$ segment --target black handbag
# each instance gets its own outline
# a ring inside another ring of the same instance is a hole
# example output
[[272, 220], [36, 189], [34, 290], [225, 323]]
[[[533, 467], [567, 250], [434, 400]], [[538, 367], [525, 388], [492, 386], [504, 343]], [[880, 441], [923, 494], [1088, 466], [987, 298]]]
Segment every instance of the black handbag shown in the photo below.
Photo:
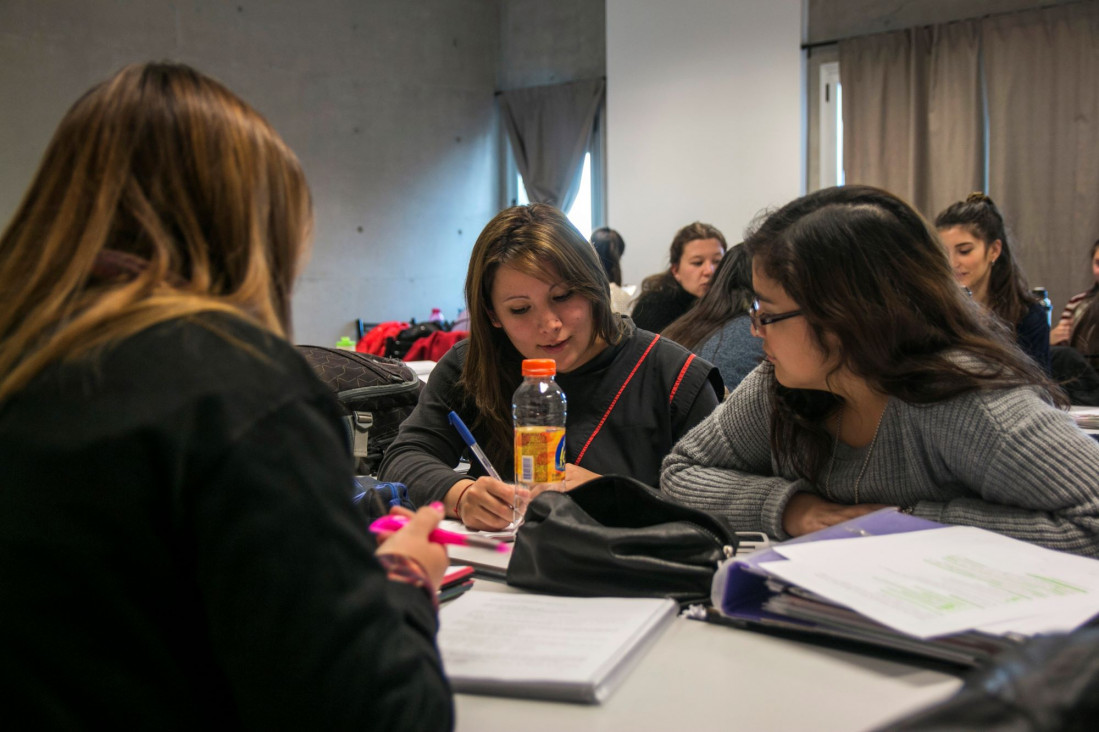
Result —
[[543, 492], [531, 502], [517, 535], [507, 572], [507, 584], [544, 593], [576, 596], [669, 597], [683, 603], [709, 598], [713, 576], [719, 562], [736, 553], [737, 537], [718, 517], [673, 502], [660, 492], [630, 477], [606, 476], [591, 481], [568, 492]]

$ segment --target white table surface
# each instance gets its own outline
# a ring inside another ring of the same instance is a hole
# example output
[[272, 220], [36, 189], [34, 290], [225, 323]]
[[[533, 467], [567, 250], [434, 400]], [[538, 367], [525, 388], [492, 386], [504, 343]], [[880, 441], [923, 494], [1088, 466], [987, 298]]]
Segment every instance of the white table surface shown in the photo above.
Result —
[[[763, 732], [774, 730], [869, 730], [950, 696], [962, 685], [957, 676], [889, 660], [677, 617], [609, 699], [599, 706], [459, 694], [454, 698], [459, 732], [577, 732], [589, 730], [656, 730], [661, 731], [724, 729]], [[517, 591], [501, 583], [478, 579], [472, 591]]]

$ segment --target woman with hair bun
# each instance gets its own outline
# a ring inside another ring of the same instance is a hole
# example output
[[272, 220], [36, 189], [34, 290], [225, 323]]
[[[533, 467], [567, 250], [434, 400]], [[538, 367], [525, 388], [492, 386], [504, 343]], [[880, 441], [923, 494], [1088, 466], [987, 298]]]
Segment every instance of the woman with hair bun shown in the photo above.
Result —
[[1051, 548], [1099, 557], [1099, 446], [1060, 408], [1065, 396], [985, 315], [957, 284], [948, 259], [935, 233], [918, 213], [890, 193], [861, 185], [825, 189], [791, 202], [766, 218], [744, 243], [752, 260], [754, 333], [762, 339], [766, 359], [712, 415], [678, 443], [663, 464], [661, 487], [675, 499], [725, 517], [734, 529], [762, 531], [779, 539], [798, 536], [889, 506], [941, 523], [977, 526]]
[[948, 207], [936, 217], [935, 224], [941, 239], [949, 254], [954, 271], [959, 283], [968, 288], [974, 299], [1000, 318], [1012, 330], [1018, 346], [1049, 374], [1051, 370], [1049, 321], [1046, 311], [1030, 291], [1025, 277], [1012, 252], [1001, 211], [985, 193], [976, 192]]

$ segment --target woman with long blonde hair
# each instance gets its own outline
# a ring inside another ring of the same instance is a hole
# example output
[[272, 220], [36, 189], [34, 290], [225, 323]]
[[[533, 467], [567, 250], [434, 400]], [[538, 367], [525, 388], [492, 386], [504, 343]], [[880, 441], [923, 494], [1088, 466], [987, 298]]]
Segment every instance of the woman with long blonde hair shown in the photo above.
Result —
[[61, 121], [31, 186], [0, 241], [0, 576], [0, 674], [6, 679], [11, 714], [32, 725], [125, 728], [273, 727], [447, 728], [452, 722], [450, 695], [434, 645], [434, 589], [446, 565], [446, 552], [426, 540], [441, 516], [438, 509], [424, 508], [376, 548], [351, 500], [351, 461], [334, 398], [288, 342], [291, 284], [303, 261], [312, 222], [306, 180], [293, 153], [261, 116], [220, 84], [186, 66], [165, 63], [128, 66], [81, 97]]

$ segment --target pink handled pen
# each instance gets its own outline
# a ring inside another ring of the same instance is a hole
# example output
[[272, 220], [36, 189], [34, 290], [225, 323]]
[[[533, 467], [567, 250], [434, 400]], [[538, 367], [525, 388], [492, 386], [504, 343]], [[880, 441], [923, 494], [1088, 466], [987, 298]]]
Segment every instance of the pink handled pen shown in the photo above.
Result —
[[[441, 529], [434, 529], [429, 535], [429, 540], [435, 543], [444, 544], [464, 545], [491, 549], [503, 553], [509, 551], [508, 545], [504, 543], [482, 537], [461, 534]], [[392, 515], [387, 515], [374, 520], [368, 528], [374, 533], [387, 532], [395, 532], [407, 524], [408, 518], [404, 516]]]

